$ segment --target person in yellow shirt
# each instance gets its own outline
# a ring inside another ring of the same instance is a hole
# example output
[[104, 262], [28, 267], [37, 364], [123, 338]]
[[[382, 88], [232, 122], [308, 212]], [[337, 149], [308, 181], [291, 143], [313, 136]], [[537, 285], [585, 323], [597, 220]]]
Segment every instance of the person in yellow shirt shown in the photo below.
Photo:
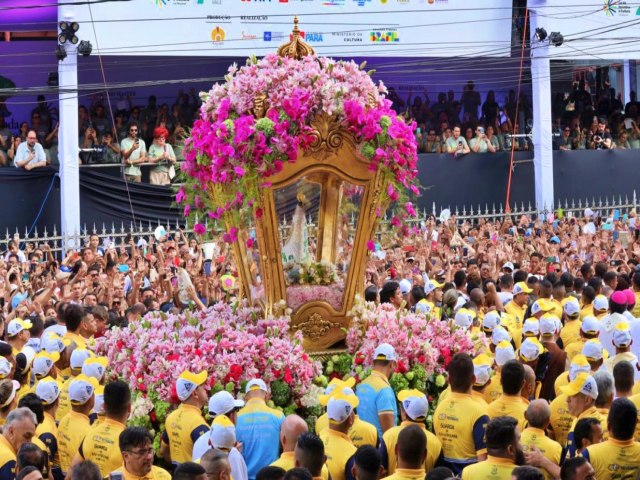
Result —
[[574, 441], [574, 432], [576, 423], [581, 419], [590, 417], [598, 419], [602, 423], [603, 429], [606, 424], [606, 417], [597, 411], [595, 403], [598, 396], [598, 388], [595, 379], [587, 373], [582, 372], [577, 375], [575, 379], [567, 385], [561, 388], [562, 393], [567, 395], [567, 400], [569, 413], [575, 417], [574, 421], [568, 433], [567, 442], [568, 453], [569, 457], [574, 457], [577, 453]]
[[472, 465], [467, 466], [462, 472], [462, 480], [490, 479], [495, 480], [511, 480], [511, 473], [516, 466], [525, 464], [524, 453], [520, 440], [521, 435], [518, 426], [517, 420], [512, 417], [503, 416], [492, 419], [488, 424], [486, 430], [487, 459]]
[[551, 313], [558, 318], [561, 319], [563, 315], [563, 308], [564, 302], [566, 298], [566, 292], [565, 285], [561, 281], [557, 281], [553, 286], [553, 290], [551, 302], [554, 307], [554, 309]]
[[507, 341], [502, 341], [496, 346], [495, 357], [495, 371], [490, 383], [484, 388], [485, 402], [490, 403], [498, 399], [502, 395], [501, 374], [502, 367], [510, 360], [516, 359], [513, 345]]
[[66, 350], [72, 343], [69, 339], [65, 339], [52, 332], [44, 333], [41, 339], [41, 350], [51, 354], [55, 353], [59, 353], [59, 359], [56, 363], [56, 369], [59, 374], [61, 382], [66, 381], [71, 376], [69, 363], [70, 353]]
[[592, 373], [601, 370], [604, 362], [608, 357], [608, 352], [597, 338], [593, 339], [589, 340], [584, 344], [581, 354], [585, 356], [590, 366]]
[[354, 417], [354, 412], [359, 403], [357, 395], [346, 395], [340, 392], [332, 395], [327, 404], [327, 413], [329, 420], [329, 428], [324, 430], [321, 437], [325, 447], [326, 461], [332, 480], [346, 480], [346, 473], [351, 471], [353, 464], [353, 459], [356, 449], [348, 435], [348, 432], [353, 423]]
[[397, 438], [397, 444], [395, 448], [397, 455], [397, 466], [395, 473], [385, 478], [391, 480], [424, 480], [425, 476], [425, 467], [426, 457], [428, 454], [427, 439], [424, 428], [417, 425], [410, 425], [400, 431]]
[[567, 354], [567, 362], [571, 362], [574, 356], [581, 353], [587, 341], [595, 339], [599, 336], [599, 322], [594, 316], [586, 316], [582, 321], [579, 333], [579, 339], [571, 343], [569, 346], [565, 347], [565, 351]]
[[[122, 466], [110, 473], [118, 473], [122, 475], [123, 480], [171, 480], [171, 474], [162, 468], [153, 465], [154, 459], [153, 437], [148, 430], [142, 427], [127, 427], [119, 436], [118, 443], [119, 449], [122, 453]], [[218, 450], [210, 450], [200, 462], [207, 472], [213, 473], [213, 470], [209, 470], [205, 464], [205, 458], [209, 453], [216, 452], [227, 456]]]
[[571, 344], [579, 340], [581, 323], [580, 318], [580, 306], [578, 300], [570, 296], [569, 298], [565, 299], [562, 310], [564, 322], [564, 324], [560, 332], [560, 339], [562, 342], [562, 348], [566, 350]]
[[184, 462], [191, 461], [194, 443], [204, 434], [209, 432], [209, 428], [202, 414], [202, 408], [209, 402], [204, 386], [207, 379], [207, 372], [203, 371], [197, 374], [185, 370], [180, 375], [176, 383], [177, 396], [181, 402], [180, 406], [169, 415], [165, 422], [165, 431], [162, 436], [161, 453], [165, 460], [176, 465]]
[[[354, 422], [349, 432], [349, 436], [356, 448], [365, 445], [370, 445], [377, 448], [379, 443], [378, 434], [377, 430], [375, 426], [363, 420], [358, 416], [356, 411]], [[327, 387], [324, 395], [320, 395], [319, 402], [325, 408], [332, 392], [342, 388], [343, 393], [349, 394], [353, 392], [352, 388], [355, 384], [355, 379], [352, 377], [344, 381], [334, 378]], [[317, 419], [315, 426], [316, 433], [320, 435], [322, 431], [328, 427], [329, 421], [326, 412]]]
[[575, 418], [569, 411], [568, 406], [567, 395], [560, 393], [550, 404], [550, 408], [551, 412], [549, 430], [552, 434], [553, 438], [564, 447], [566, 446], [568, 434]]
[[595, 317], [594, 311], [594, 307], [593, 303], [596, 296], [595, 291], [591, 286], [585, 286], [582, 291], [581, 297], [581, 301], [580, 320], [584, 320], [588, 316]]
[[[535, 372], [537, 370], [539, 360], [542, 354], [546, 352], [544, 347], [535, 337], [531, 337], [524, 339], [518, 354], [520, 362], [529, 367]], [[527, 394], [528, 399], [538, 398], [541, 386], [541, 382], [536, 377], [535, 373], [533, 375], [532, 391]]]
[[514, 323], [506, 326], [509, 330], [513, 338], [516, 339], [516, 347], [519, 349], [522, 335], [522, 328], [525, 318], [528, 299], [528, 295], [534, 291], [524, 282], [519, 282], [514, 285], [513, 292], [513, 300], [506, 305], [505, 310], [514, 320]]
[[60, 359], [60, 354], [57, 352], [50, 352], [42, 351], [37, 353], [34, 359], [32, 369], [36, 382], [47, 376], [56, 379], [58, 375], [57, 369], [55, 365]]
[[601, 444], [588, 446], [581, 454], [592, 464], [595, 471], [595, 475], [598, 480], [611, 480], [623, 478], [637, 478], [640, 473], [640, 444], [634, 441], [635, 428], [638, 420], [638, 411], [632, 401], [620, 397], [613, 402], [608, 417], [608, 426], [609, 438]]
[[[473, 360], [475, 381], [472, 390], [472, 397], [484, 407], [486, 408], [488, 404], [486, 400], [485, 391], [492, 381], [492, 377], [491, 379], [493, 359], [485, 354], [479, 354]], [[498, 326], [498, 329], [494, 330], [494, 335], [498, 332], [504, 332], [508, 335], [505, 330]]]
[[540, 335], [540, 327], [538, 319], [534, 317], [530, 317], [525, 320], [522, 329], [522, 339], [531, 338], [539, 339]]
[[521, 436], [521, 441], [525, 453], [533, 447], [537, 448], [549, 461], [557, 467], [557, 471], [550, 472], [544, 471], [545, 479], [549, 480], [556, 477], [559, 472], [559, 467], [561, 459], [562, 449], [561, 445], [557, 442], [547, 437], [545, 430], [549, 424], [551, 411], [549, 405], [546, 400], [541, 399], [532, 401], [525, 412], [525, 416], [529, 426], [523, 430]]
[[15, 479], [16, 456], [18, 451], [23, 444], [32, 440], [35, 435], [37, 421], [34, 413], [26, 407], [14, 409], [9, 415], [0, 437], [0, 478], [5, 479]]
[[609, 301], [606, 296], [602, 295], [597, 295], [593, 302], [593, 313], [595, 317], [599, 320], [603, 318], [608, 314], [609, 308]]
[[525, 383], [525, 370], [523, 365], [516, 360], [511, 360], [502, 367], [501, 382], [503, 393], [501, 397], [489, 404], [486, 411], [491, 419], [502, 416], [510, 416], [516, 419], [520, 429], [524, 429], [525, 423], [525, 412], [527, 408], [527, 402], [522, 398], [521, 393]]
[[444, 466], [451, 468], [457, 475], [467, 466], [483, 460], [486, 454], [485, 437], [485, 428], [489, 420], [484, 408], [472, 398], [471, 393], [474, 380], [474, 368], [472, 360], [468, 354], [458, 353], [452, 358], [448, 369], [451, 392], [446, 400], [439, 402], [433, 417], [433, 425], [436, 436], [441, 440], [443, 448]]
[[118, 468], [122, 461], [122, 455], [118, 447], [119, 443], [119, 436], [126, 427], [126, 423], [131, 411], [131, 393], [128, 385], [122, 381], [114, 381], [104, 386], [104, 399], [105, 417], [103, 421], [89, 432], [82, 442], [72, 462], [72, 466], [84, 460], [90, 460], [98, 466], [103, 477], [107, 477], [110, 472]]
[[10, 321], [7, 326], [7, 341], [12, 347], [14, 357], [21, 351], [30, 339], [30, 329], [33, 326], [31, 321], [18, 318]]
[[62, 388], [62, 384], [58, 380], [51, 377], [45, 377], [38, 382], [35, 389], [35, 394], [42, 400], [44, 412], [44, 421], [37, 426], [36, 431], [36, 436], [45, 444], [49, 458], [49, 464], [55, 478], [59, 478], [63, 475], [60, 466], [58, 448], [58, 429], [55, 420], [55, 416], [59, 403], [59, 396]]
[[425, 394], [417, 390], [403, 390], [398, 393], [398, 397], [401, 407], [401, 413], [402, 423], [385, 432], [379, 449], [382, 459], [382, 464], [389, 475], [395, 474], [398, 462], [396, 450], [399, 434], [406, 428], [413, 425], [417, 425], [423, 430], [426, 437], [426, 454], [424, 466], [425, 471], [431, 471], [434, 467], [440, 456], [442, 449], [442, 445], [439, 439], [432, 433], [427, 430], [424, 423], [429, 411], [429, 404]]
[[576, 446], [576, 451], [580, 452], [591, 445], [601, 443], [604, 438], [604, 434], [601, 423], [597, 418], [587, 417], [579, 420], [576, 424], [574, 431], [574, 442]]
[[89, 417], [94, 405], [94, 393], [99, 384], [94, 378], [90, 378], [80, 374], [73, 379], [70, 383], [68, 392], [72, 410], [61, 419], [58, 428], [58, 445], [61, 471], [65, 474], [69, 471], [74, 457], [83, 440], [91, 429]]
[[93, 356], [86, 359], [82, 365], [81, 372], [86, 376], [95, 378], [101, 385], [105, 383], [104, 382], [106, 371], [108, 364], [108, 358], [103, 356]]
[[589, 363], [584, 355], [580, 354], [574, 356], [570, 364], [569, 371], [561, 374], [556, 379], [554, 383], [554, 390], [556, 397], [561, 394], [560, 388], [568, 384], [579, 372], [591, 373], [591, 368]]
[[[311, 473], [313, 480], [324, 480], [323, 471], [327, 470], [325, 463], [325, 455], [324, 444], [319, 436], [309, 432], [304, 432], [298, 438], [294, 451], [294, 465], [299, 468], [306, 468]], [[368, 448], [374, 448], [369, 446]]]
[[92, 352], [85, 348], [75, 348], [70, 356], [70, 376], [63, 384], [59, 399], [59, 406], [56, 413], [56, 419], [59, 423], [65, 415], [71, 411], [71, 404], [69, 398], [69, 387], [74, 378], [81, 374], [82, 366], [86, 360], [92, 356]]
[[93, 337], [97, 330], [97, 323], [93, 315], [82, 307], [78, 305], [71, 304], [66, 307], [64, 311], [64, 315], [67, 331], [63, 338], [70, 340], [75, 346], [75, 348], [87, 348], [93, 344]]

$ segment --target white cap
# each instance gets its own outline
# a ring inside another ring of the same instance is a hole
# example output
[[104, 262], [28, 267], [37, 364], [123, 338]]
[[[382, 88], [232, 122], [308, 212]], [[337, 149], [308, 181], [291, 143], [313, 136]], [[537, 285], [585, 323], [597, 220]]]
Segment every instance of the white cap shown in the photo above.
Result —
[[495, 355], [495, 361], [498, 366], [502, 366], [509, 361], [515, 359], [515, 351], [512, 344], [506, 341], [504, 341], [496, 346]]
[[12, 392], [5, 402], [4, 403], [0, 405], [0, 408], [3, 408], [9, 406], [14, 399], [18, 390], [19, 390], [21, 386], [19, 382], [15, 380], [11, 380], [12, 384]]
[[475, 382], [475, 386], [481, 387], [487, 384], [491, 377], [491, 368], [493, 361], [491, 358], [484, 354], [481, 354], [473, 359], [474, 369]]
[[500, 326], [501, 322], [500, 314], [496, 311], [491, 311], [486, 313], [483, 319], [482, 326], [484, 332], [488, 333], [493, 331], [495, 327]]
[[600, 329], [600, 323], [598, 319], [592, 316], [585, 316], [582, 321], [581, 327], [581, 331], [586, 334], [594, 335], [598, 333]]
[[18, 354], [20, 355], [21, 354], [25, 356], [26, 361], [26, 365], [22, 373], [26, 373], [27, 370], [32, 367], [33, 362], [36, 355], [36, 352], [30, 347], [25, 345], [22, 349]]
[[542, 335], [555, 335], [558, 329], [559, 319], [555, 316], [550, 314], [546, 314], [541, 317], [539, 324], [539, 330]]
[[408, 417], [415, 421], [420, 419], [424, 419], [427, 417], [429, 409], [429, 404], [427, 398], [424, 393], [423, 393], [415, 389], [413, 390], [403, 390], [398, 393], [398, 399]]
[[576, 354], [572, 360], [569, 369], [569, 380], [572, 381], [575, 379], [578, 374], [582, 372], [587, 373], [591, 373], [591, 368], [586, 357], [581, 354]]
[[241, 400], [237, 400], [227, 391], [223, 390], [223, 391], [218, 392], [211, 397], [208, 404], [208, 408], [210, 415], [215, 416], [227, 414], [237, 408], [243, 407], [245, 403]]
[[98, 381], [94, 378], [81, 374], [72, 379], [69, 385], [68, 390], [69, 400], [74, 404], [79, 405], [83, 405], [93, 397], [95, 390], [98, 386]]
[[496, 346], [503, 341], [508, 341], [509, 343], [512, 339], [510, 333], [501, 325], [494, 328], [491, 338], [491, 342]]
[[461, 327], [467, 329], [472, 325], [475, 317], [475, 313], [469, 309], [461, 308], [456, 314], [454, 318], [454, 322], [456, 326]]
[[400, 290], [403, 295], [410, 293], [412, 286], [410, 281], [406, 279], [402, 279], [401, 281], [400, 279], [399, 286]]
[[46, 351], [50, 353], [56, 352], [61, 354], [70, 343], [69, 339], [65, 339], [53, 333], [52, 333], [48, 335], [43, 335], [41, 339], [41, 349]]
[[615, 347], [621, 348], [625, 348], [629, 347], [632, 341], [632, 338], [629, 324], [626, 322], [619, 322], [616, 326], [613, 332], [613, 338], [612, 340]]
[[56, 352], [50, 353], [44, 351], [37, 354], [34, 359], [32, 368], [34, 373], [37, 377], [46, 377], [60, 357], [60, 354]]
[[425, 285], [424, 290], [427, 295], [439, 288], [443, 288], [443, 284], [437, 282], [433, 280], [429, 280]]
[[537, 300], [533, 303], [531, 307], [531, 311], [532, 315], [536, 315], [537, 313], [544, 312], [552, 310], [551, 305], [549, 305], [548, 300], [542, 298]]
[[247, 394], [249, 391], [256, 390], [261, 390], [268, 393], [268, 389], [266, 383], [261, 379], [252, 379], [247, 383], [245, 391]]
[[42, 338], [44, 338], [53, 334], [54, 334], [60, 337], [64, 337], [66, 335], [67, 331], [67, 330], [66, 326], [58, 324], [56, 324], [49, 327], [48, 327], [43, 331]]
[[394, 347], [387, 343], [383, 343], [378, 345], [374, 352], [374, 358], [373, 356], [374, 361], [379, 360], [396, 361], [397, 359], [396, 353]]
[[209, 435], [209, 442], [212, 447], [225, 450], [231, 450], [234, 446], [236, 442], [236, 434], [235, 427], [228, 417], [224, 415], [219, 415], [213, 420]]
[[87, 349], [81, 348], [77, 348], [71, 353], [70, 360], [70, 369], [81, 369], [85, 361], [92, 356], [92, 352]]
[[50, 405], [56, 401], [60, 394], [62, 389], [60, 383], [56, 380], [51, 377], [45, 377], [36, 384], [35, 393], [43, 402], [46, 405]]
[[506, 268], [510, 269], [513, 272], [515, 269], [514, 264], [511, 262], [506, 262], [502, 267], [503, 271]]
[[579, 314], [580, 310], [580, 306], [578, 300], [574, 298], [569, 299], [571, 300], [566, 301], [566, 302], [563, 307], [563, 311], [567, 316], [572, 317], [573, 317]]
[[94, 393], [95, 397], [94, 402], [93, 413], [100, 414], [105, 414], [104, 407], [104, 386], [100, 384]]
[[421, 299], [415, 306], [415, 312], [419, 314], [423, 314], [427, 315], [431, 313], [431, 304], [425, 299]]
[[522, 331], [525, 336], [531, 336], [536, 337], [539, 335], [540, 331], [539, 321], [535, 317], [531, 317], [526, 319], [523, 325]]
[[608, 310], [609, 308], [609, 303], [607, 298], [603, 295], [597, 295], [594, 300], [593, 303], [593, 307], [594, 311], [599, 311]]
[[13, 366], [12, 365], [5, 357], [0, 357], [0, 379], [5, 379], [11, 372]]
[[354, 395], [345, 395], [341, 393], [337, 393], [330, 397], [327, 406], [327, 413], [329, 420], [337, 424], [341, 424], [347, 420], [353, 413], [359, 404], [358, 397]]
[[100, 382], [104, 376], [106, 372], [106, 368], [108, 364], [108, 358], [100, 356], [101, 357], [93, 357], [86, 359], [82, 366], [82, 373], [89, 377], [96, 378]]
[[533, 361], [537, 359], [543, 351], [543, 347], [537, 339], [530, 337], [523, 340], [519, 352], [522, 359], [526, 361]]
[[598, 396], [598, 388], [595, 379], [587, 373], [582, 372], [577, 375], [575, 379], [568, 384], [560, 387], [561, 392], [569, 396], [573, 396], [581, 393], [592, 398], [592, 399], [596, 400]]
[[593, 361], [598, 361], [604, 358], [604, 349], [602, 343], [597, 339], [590, 339], [583, 345], [582, 353], [588, 360]]
[[10, 321], [7, 327], [7, 336], [12, 337], [18, 334], [24, 330], [28, 330], [33, 326], [31, 320], [23, 320], [19, 318]]
[[528, 294], [533, 292], [533, 290], [525, 283], [527, 282], [519, 282], [514, 285], [512, 292], [514, 296], [522, 293], [526, 293]]
[[181, 373], [176, 382], [176, 393], [180, 401], [185, 401], [195, 392], [198, 387], [205, 384], [208, 376], [206, 371], [202, 371], [196, 374], [186, 370]]

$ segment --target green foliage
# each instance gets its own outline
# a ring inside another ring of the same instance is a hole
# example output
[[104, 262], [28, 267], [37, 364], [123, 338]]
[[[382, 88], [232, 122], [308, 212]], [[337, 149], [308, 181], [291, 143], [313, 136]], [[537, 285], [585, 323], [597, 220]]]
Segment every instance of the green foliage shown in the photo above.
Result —
[[275, 405], [284, 408], [288, 407], [291, 401], [291, 390], [289, 386], [284, 381], [280, 380], [276, 380], [271, 383], [271, 398]]

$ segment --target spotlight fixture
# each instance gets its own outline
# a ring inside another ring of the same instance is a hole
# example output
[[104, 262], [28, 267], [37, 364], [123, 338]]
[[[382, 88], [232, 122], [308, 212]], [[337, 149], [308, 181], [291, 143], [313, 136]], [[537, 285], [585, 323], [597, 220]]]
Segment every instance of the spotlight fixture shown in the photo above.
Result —
[[537, 41], [541, 42], [544, 41], [547, 37], [547, 33], [545, 29], [543, 28], [536, 28], [535, 36], [537, 40]]
[[63, 44], [69, 42], [73, 44], [77, 44], [79, 40], [75, 33], [79, 30], [79, 25], [77, 22], [73, 22], [61, 21], [59, 24], [60, 33], [58, 37], [59, 44]]
[[564, 38], [562, 34], [558, 32], [551, 32], [549, 36], [549, 41], [553, 46], [558, 47], [562, 45], [564, 41]]
[[58, 72], [50, 72], [48, 75], [47, 85], [51, 87], [58, 87], [59, 85], [59, 77]]
[[78, 48], [78, 53], [86, 57], [90, 55], [92, 51], [92, 45], [89, 41], [83, 40], [84, 41], [80, 41]]
[[57, 60], [59, 61], [63, 61], [67, 56], [66, 48], [62, 45], [58, 44], [56, 47], [56, 52], [55, 50]]

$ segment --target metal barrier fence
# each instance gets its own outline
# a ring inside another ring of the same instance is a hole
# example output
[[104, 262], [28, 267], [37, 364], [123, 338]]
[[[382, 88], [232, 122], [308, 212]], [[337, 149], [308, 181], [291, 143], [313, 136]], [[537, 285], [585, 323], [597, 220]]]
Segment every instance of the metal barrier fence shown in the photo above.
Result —
[[[538, 211], [531, 203], [527, 204], [514, 205], [510, 211], [505, 211], [503, 205], [461, 207], [442, 206], [438, 208], [434, 202], [430, 213], [425, 207], [415, 218], [408, 220], [416, 225], [432, 216], [439, 217], [445, 209], [460, 222], [469, 221], [476, 223], [482, 219], [488, 221], [500, 221], [508, 216], [514, 217], [523, 215], [536, 216], [553, 211], [559, 213], [560, 208], [565, 217], [582, 217], [587, 207], [604, 218], [612, 216], [617, 210], [620, 217], [638, 208], [638, 199], [634, 189], [632, 196], [599, 198], [559, 201], [555, 208]], [[90, 235], [97, 235], [102, 239], [107, 238], [117, 246], [125, 244], [125, 240], [130, 234], [136, 239], [152, 236], [159, 225], [174, 232], [181, 228], [186, 235], [192, 234], [193, 230], [188, 226], [184, 229], [184, 223], [176, 222], [174, 226], [159, 221], [155, 223], [124, 223], [98, 226], [94, 224], [90, 226], [85, 224], [77, 234], [64, 236], [56, 227], [51, 231], [38, 232], [37, 227], [31, 234], [25, 229], [24, 233], [6, 229], [4, 238], [0, 240], [0, 250], [6, 251], [11, 240], [16, 240], [22, 245], [33, 243], [36, 247], [46, 242], [54, 252], [61, 252], [68, 239], [78, 248], [88, 243]], [[280, 227], [281, 238], [286, 239], [291, 226], [285, 217]], [[224, 229], [215, 221], [213, 224], [206, 223], [207, 231], [211, 230], [221, 234]], [[310, 217], [307, 222], [311, 237], [316, 226]], [[384, 226], [390, 222], [386, 216], [382, 221], [381, 230], [386, 230]], [[351, 224], [355, 225], [357, 219], [352, 215]]]

